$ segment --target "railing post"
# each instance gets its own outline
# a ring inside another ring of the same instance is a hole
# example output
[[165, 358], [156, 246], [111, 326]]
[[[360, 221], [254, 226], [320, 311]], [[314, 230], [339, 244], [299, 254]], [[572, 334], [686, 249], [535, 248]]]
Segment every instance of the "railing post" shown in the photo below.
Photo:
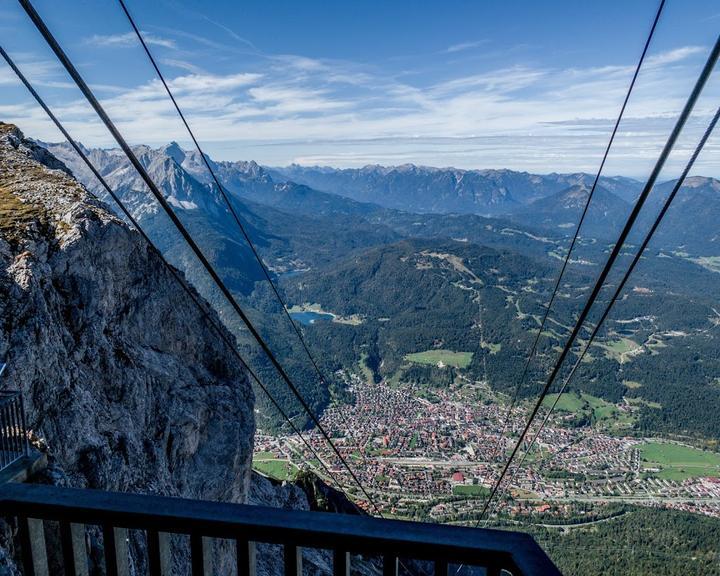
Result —
[[383, 576], [398, 576], [398, 557], [391, 555], [385, 555], [383, 558]]
[[23, 570], [24, 576], [49, 576], [43, 521], [19, 516], [18, 521], [19, 535], [22, 557]]
[[148, 558], [148, 563], [150, 576], [170, 576], [172, 567], [171, 548], [171, 538], [169, 534], [150, 530], [147, 534]]
[[350, 576], [350, 556], [349, 552], [335, 549], [333, 551], [333, 576]]
[[4, 469], [8, 464], [10, 460], [10, 450], [7, 436], [8, 425], [5, 413], [5, 405], [0, 395], [0, 469]]
[[11, 393], [0, 393], [0, 470], [9, 466], [24, 456], [29, 456], [29, 447], [26, 430], [24, 410], [22, 402], [22, 395], [18, 392]]
[[446, 560], [436, 560], [434, 563], [434, 576], [448, 576], [448, 564]]
[[22, 449], [20, 447], [20, 435], [18, 434], [20, 427], [20, 418], [18, 418], [17, 407], [17, 395], [13, 399], [12, 397], [8, 406], [8, 410], [10, 413], [10, 440], [12, 447], [13, 454], [10, 460], [14, 461], [18, 459], [18, 455], [22, 453]]
[[15, 458], [14, 454], [16, 450], [14, 435], [14, 428], [12, 404], [12, 400], [10, 397], [5, 405], [5, 412], [6, 424], [5, 428], [8, 447], [8, 464], [11, 464]]
[[191, 560], [192, 576], [211, 576], [212, 570], [211, 547], [212, 543], [211, 539], [202, 536], [198, 534], [191, 534]]
[[2, 412], [3, 436], [5, 448], [4, 449], [4, 467], [9, 466], [14, 461], [13, 453], [12, 430], [12, 422], [9, 405], [6, 401], [2, 407]]
[[21, 430], [23, 438], [23, 444], [24, 454], [26, 457], [30, 457], [30, 449], [27, 426], [26, 421], [26, 417], [24, 407], [24, 399], [21, 391], [19, 394], [19, 402], [21, 421]]
[[18, 459], [24, 455], [24, 448], [22, 440], [22, 428], [21, 419], [19, 411], [19, 407], [20, 397], [18, 392], [11, 404], [11, 408], [13, 416], [13, 435], [15, 447], [17, 453], [15, 459]]
[[302, 576], [302, 549], [292, 544], [285, 543], [284, 546], [284, 556], [285, 576]]
[[60, 522], [60, 532], [63, 561], [66, 576], [74, 575], [77, 576], [88, 576], [87, 553], [85, 541], [85, 525], [65, 522]]
[[242, 540], [236, 540], [236, 549], [237, 571], [237, 576], [256, 576], [256, 549], [255, 542]]
[[127, 543], [128, 533], [127, 529], [121, 528], [116, 528], [110, 525], [103, 525], [103, 538], [105, 557], [106, 572], [107, 576], [129, 576], [129, 569], [128, 548]]

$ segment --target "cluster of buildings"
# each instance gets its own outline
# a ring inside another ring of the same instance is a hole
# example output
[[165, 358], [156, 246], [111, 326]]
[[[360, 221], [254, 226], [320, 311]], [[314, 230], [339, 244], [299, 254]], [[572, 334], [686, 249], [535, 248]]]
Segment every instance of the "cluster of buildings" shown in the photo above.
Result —
[[[516, 409], [505, 427], [506, 408], [500, 403], [468, 401], [457, 389], [432, 390], [437, 401], [431, 402], [422, 398], [414, 387], [406, 385], [369, 384], [350, 374], [355, 401], [353, 405], [338, 405], [325, 411], [321, 423], [331, 433], [338, 448], [381, 508], [394, 511], [422, 506], [431, 518], [440, 521], [449, 521], [474, 514], [493, 485], [526, 417], [523, 409]], [[532, 514], [552, 509], [561, 511], [564, 504], [570, 502], [598, 503], [623, 502], [693, 511], [720, 517], [720, 480], [713, 478], [696, 478], [680, 481], [661, 479], [645, 472], [637, 449], [643, 439], [610, 435], [589, 427], [564, 427], [562, 417], [557, 417], [545, 427], [522, 467], [512, 467], [505, 493], [512, 496], [504, 511], [513, 514]], [[258, 436], [256, 450], [268, 452], [295, 462], [312, 461], [315, 457], [297, 437]], [[311, 431], [305, 437], [337, 478], [341, 478], [346, 488], [352, 490], [353, 480], [317, 432]], [[315, 462], [316, 471], [322, 476], [324, 472]]]

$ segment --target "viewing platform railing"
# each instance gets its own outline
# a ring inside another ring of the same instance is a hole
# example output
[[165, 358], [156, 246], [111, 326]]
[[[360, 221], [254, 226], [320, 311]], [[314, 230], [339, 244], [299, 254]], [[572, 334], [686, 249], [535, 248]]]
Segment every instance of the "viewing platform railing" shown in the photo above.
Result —
[[[302, 549], [307, 548], [332, 550], [333, 576], [349, 576], [354, 554], [379, 558], [376, 565], [383, 576], [397, 576], [404, 573], [416, 576], [415, 561], [426, 561], [420, 573], [454, 576], [460, 564], [474, 569], [472, 575], [559, 575], [559, 571], [531, 536], [516, 532], [380, 519], [362, 516], [292, 510], [145, 495], [140, 495], [27, 484], [0, 485], [0, 515], [17, 528], [17, 543], [25, 576], [48, 575], [48, 551], [45, 543], [59, 542], [55, 557], [61, 554], [65, 576], [88, 574], [88, 553], [85, 526], [99, 526], [102, 532], [105, 568], [107, 576], [126, 576], [129, 571], [128, 530], [140, 530], [146, 540], [148, 573], [154, 576], [169, 575], [170, 534], [189, 535], [188, 552], [192, 576], [215, 574], [209, 561], [213, 538], [233, 541], [238, 576], [254, 576], [256, 567], [255, 543], [281, 544], [285, 576], [302, 576]], [[47, 530], [55, 530], [59, 537], [46, 538]]]
[[0, 472], [11, 466], [18, 461], [29, 455], [29, 448], [21, 392], [0, 390]]

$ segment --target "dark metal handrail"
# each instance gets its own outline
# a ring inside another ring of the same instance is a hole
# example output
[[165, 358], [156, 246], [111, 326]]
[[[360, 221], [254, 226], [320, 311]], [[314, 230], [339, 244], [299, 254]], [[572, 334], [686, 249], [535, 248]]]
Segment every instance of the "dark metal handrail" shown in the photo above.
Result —
[[254, 543], [281, 544], [284, 548], [285, 576], [302, 576], [301, 548], [329, 549], [333, 551], [335, 576], [349, 576], [350, 554], [378, 555], [383, 557], [383, 576], [398, 576], [398, 559], [414, 559], [434, 562], [436, 576], [448, 576], [448, 566], [456, 564], [485, 567], [488, 575], [497, 575], [504, 571], [514, 575], [560, 575], [559, 571], [531, 536], [523, 533], [382, 519], [360, 516], [291, 510], [147, 495], [141, 495], [26, 484], [9, 484], [0, 487], [0, 515], [18, 519], [20, 544], [26, 576], [43, 573], [47, 567], [42, 521], [59, 521], [66, 576], [87, 573], [87, 555], [83, 525], [100, 525], [103, 531], [107, 575], [125, 575], [128, 563], [126, 536], [128, 529], [147, 531], [150, 574], [166, 574], [161, 567], [168, 548], [163, 553], [163, 534], [184, 534], [190, 536], [190, 553], [193, 576], [207, 575], [207, 542], [209, 538], [231, 539], [237, 542], [238, 574], [252, 576], [255, 572]]
[[21, 393], [17, 391], [6, 391], [0, 390], [0, 472], [28, 455], [29, 449], [22, 398]]

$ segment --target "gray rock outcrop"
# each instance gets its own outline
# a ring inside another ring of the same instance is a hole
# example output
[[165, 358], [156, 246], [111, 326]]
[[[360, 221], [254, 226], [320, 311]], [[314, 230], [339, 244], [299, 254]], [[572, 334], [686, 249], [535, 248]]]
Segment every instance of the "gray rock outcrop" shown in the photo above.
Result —
[[[253, 390], [245, 373], [155, 251], [105, 205], [78, 183], [64, 164], [44, 148], [24, 138], [16, 126], [0, 123], [0, 361], [9, 363], [0, 385], [23, 392], [28, 425], [37, 444], [48, 454], [49, 468], [33, 481], [66, 486], [166, 495], [294, 509], [309, 510], [336, 494], [330, 488], [308, 477], [301, 484], [278, 483], [250, 472], [255, 428]], [[258, 545], [257, 575], [268, 576], [283, 573], [282, 553], [276, 545]], [[333, 557], [328, 550], [303, 550], [305, 576], [331, 574]], [[0, 576], [18, 576], [12, 537], [0, 521]], [[228, 542], [216, 541], [213, 553], [215, 574], [234, 574], [234, 549]], [[146, 574], [144, 537], [131, 533], [131, 573]], [[99, 529], [89, 528], [91, 574], [104, 574]], [[188, 550], [183, 538], [175, 538], [173, 559], [177, 574], [187, 572]], [[374, 576], [379, 569], [370, 561], [353, 565], [353, 574]], [[347, 501], [333, 504], [332, 510], [357, 512]], [[50, 557], [51, 571], [61, 572], [59, 557]], [[55, 535], [49, 534], [51, 550], [60, 548]], [[213, 313], [213, 321], [220, 327], [220, 319]]]
[[109, 208], [92, 197], [49, 152], [26, 140], [16, 127], [0, 123], [0, 361], [8, 362], [2, 385], [23, 392], [29, 427], [47, 448], [50, 466], [44, 481], [74, 486], [136, 492], [147, 492], [232, 502], [246, 502], [249, 493], [254, 426], [254, 392], [241, 366], [228, 351], [154, 251], [148, 248], [139, 234], [120, 221]]

